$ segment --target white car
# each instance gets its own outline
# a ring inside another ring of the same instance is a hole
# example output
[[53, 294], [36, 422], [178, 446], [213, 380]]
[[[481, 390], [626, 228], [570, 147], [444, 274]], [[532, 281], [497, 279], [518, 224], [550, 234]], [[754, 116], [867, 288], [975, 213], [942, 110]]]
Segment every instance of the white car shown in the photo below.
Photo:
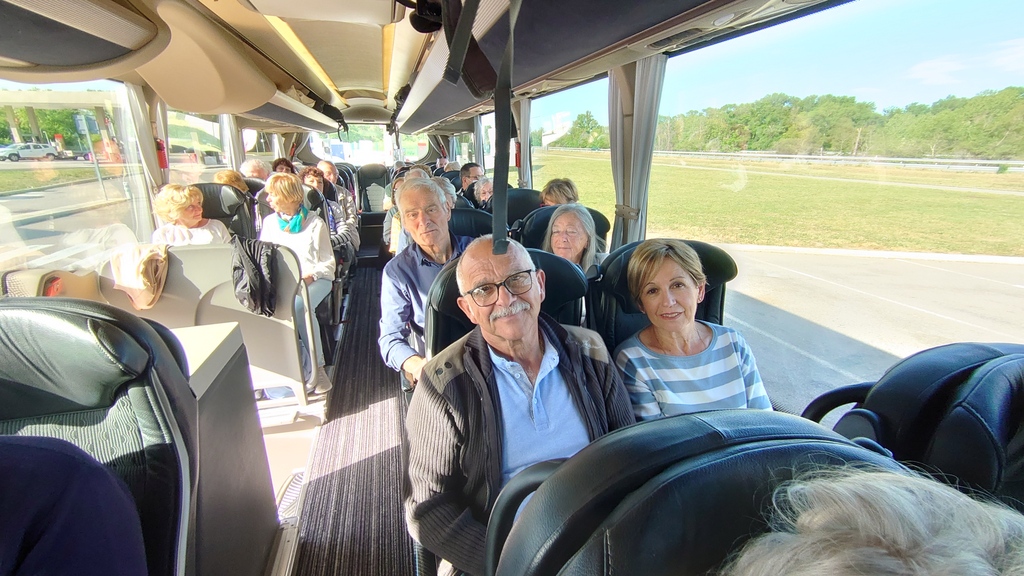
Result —
[[53, 160], [57, 158], [58, 152], [53, 146], [34, 143], [17, 143], [0, 148], [0, 160], [8, 160], [16, 162], [22, 159]]

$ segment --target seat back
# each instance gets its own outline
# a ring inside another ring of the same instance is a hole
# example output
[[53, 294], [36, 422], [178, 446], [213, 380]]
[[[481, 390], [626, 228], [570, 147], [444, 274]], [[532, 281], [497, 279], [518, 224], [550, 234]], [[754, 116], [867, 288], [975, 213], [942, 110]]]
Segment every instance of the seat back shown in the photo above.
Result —
[[456, 170], [454, 171], [447, 171], [442, 173], [441, 176], [449, 180], [454, 186], [457, 191], [462, 189], [462, 184], [461, 175], [460, 171]]
[[[428, 295], [428, 304], [425, 311], [425, 328], [424, 333], [426, 356], [430, 358], [472, 330], [474, 326], [458, 306], [459, 291], [456, 279], [456, 268], [458, 261], [457, 257], [446, 264], [431, 285]], [[535, 266], [545, 271], [547, 287], [544, 300], [541, 305], [541, 310], [562, 324], [581, 325], [582, 309], [582, 300], [587, 288], [586, 278], [578, 267], [566, 260], [549, 253], [538, 250], [528, 249]]]
[[526, 188], [509, 188], [507, 191], [507, 214], [508, 226], [511, 228], [516, 221], [522, 219], [541, 206], [541, 195], [539, 191]]
[[252, 196], [246, 191], [242, 191], [226, 184], [208, 183], [199, 183], [194, 185], [203, 193], [203, 217], [221, 221], [228, 229], [232, 233], [246, 239], [255, 239], [257, 235], [257, 228], [255, 222]]
[[[298, 293], [308, 301], [297, 258], [290, 249], [278, 246], [273, 266], [275, 276], [273, 280], [277, 299], [274, 316], [266, 317], [251, 312], [235, 297], [232, 273], [233, 244], [170, 247], [168, 251], [168, 270], [162, 294], [153, 307], [147, 310], [134, 310], [126, 294], [114, 287], [109, 263], [101, 272], [100, 291], [106, 302], [172, 328], [235, 322], [239, 324], [248, 354], [253, 384], [257, 388], [289, 387], [294, 391], [296, 400], [301, 405], [307, 405], [298, 336], [294, 315], [293, 301]], [[312, 326], [311, 320], [307, 319], [307, 328]], [[312, 309], [306, 304], [307, 314]]]
[[[526, 216], [520, 226], [520, 242], [525, 246], [538, 249], [542, 248], [551, 217], [558, 206], [544, 206], [533, 211]], [[592, 208], [587, 207], [588, 211], [594, 220], [597, 239], [596, 252], [607, 252], [607, 237], [611, 228], [611, 224], [603, 214]]]
[[538, 488], [512, 525], [519, 502], [504, 496], [521, 488], [515, 476], [499, 497], [488, 523], [488, 561], [500, 576], [532, 576], [562, 574], [702, 575], [713, 569], [748, 539], [767, 530], [766, 516], [774, 489], [799, 471], [837, 465], [869, 465], [896, 472], [906, 471], [897, 463], [809, 421], [789, 414], [749, 410], [724, 410], [685, 415], [645, 422], [606, 434], [563, 463]]
[[1024, 436], [1019, 434], [1024, 418], [1024, 344], [955, 343], [921, 351], [898, 362], [867, 390], [854, 408], [843, 415], [835, 425], [834, 430], [848, 438], [867, 438], [890, 450], [897, 460], [921, 466], [942, 480], [970, 490], [981, 490], [1000, 498], [1024, 512]]
[[[639, 308], [629, 292], [627, 275], [629, 259], [640, 242], [634, 242], [616, 249], [600, 264], [598, 274], [591, 282], [587, 293], [588, 327], [598, 332], [604, 340], [610, 351], [614, 351], [621, 342], [649, 324], [648, 318]], [[735, 261], [721, 248], [700, 241], [684, 240], [700, 257], [707, 280], [704, 300], [698, 304], [695, 319], [723, 325], [726, 283], [736, 277], [737, 271]]]
[[492, 216], [487, 212], [473, 208], [460, 208], [456, 207], [451, 212], [451, 218], [449, 222], [449, 230], [456, 236], [461, 236], [478, 237], [486, 234], [490, 234], [492, 230]]
[[387, 167], [381, 164], [368, 164], [360, 167], [357, 172], [358, 192], [362, 209], [367, 212], [383, 210], [383, 200], [387, 190], [390, 179]]
[[0, 299], [0, 434], [55, 437], [74, 443], [114, 471], [128, 486], [139, 511], [147, 555], [148, 573], [155, 576], [186, 574], [186, 564], [192, 565], [188, 550], [194, 532], [198, 452], [197, 436], [198, 404], [188, 383], [180, 344], [165, 332], [163, 336], [146, 322], [129, 313], [101, 303], [67, 298], [27, 298]]
[[243, 179], [247, 186], [247, 190], [251, 196], [255, 197], [258, 193], [264, 189], [265, 185], [265, 181], [257, 178], [249, 177], [244, 177]]

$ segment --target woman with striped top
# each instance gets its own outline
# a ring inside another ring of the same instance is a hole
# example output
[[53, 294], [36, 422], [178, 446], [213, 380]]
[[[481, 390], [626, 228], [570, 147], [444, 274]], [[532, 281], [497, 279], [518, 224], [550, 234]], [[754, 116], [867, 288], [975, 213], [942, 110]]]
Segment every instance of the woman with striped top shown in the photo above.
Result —
[[754, 408], [771, 410], [771, 405], [757, 369], [752, 352], [740, 334], [730, 328], [695, 320], [697, 305], [704, 299], [706, 279], [698, 255], [684, 241], [668, 239], [652, 239], [639, 244], [630, 258], [627, 275], [631, 295], [652, 323], [620, 344], [614, 355], [629, 394], [637, 420], [647, 420], [671, 415], [721, 409]]

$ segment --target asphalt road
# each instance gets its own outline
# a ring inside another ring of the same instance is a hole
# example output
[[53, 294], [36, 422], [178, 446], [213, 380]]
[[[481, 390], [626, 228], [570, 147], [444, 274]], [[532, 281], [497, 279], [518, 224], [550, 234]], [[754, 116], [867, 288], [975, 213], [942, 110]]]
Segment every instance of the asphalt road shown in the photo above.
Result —
[[741, 331], [754, 351], [762, 377], [773, 400], [788, 410], [800, 412], [810, 400], [826, 390], [855, 382], [876, 380], [896, 361], [915, 352], [947, 343], [968, 341], [1024, 343], [1024, 258], [981, 257], [851, 251], [725, 246], [738, 263], [739, 276], [728, 285], [725, 323]]

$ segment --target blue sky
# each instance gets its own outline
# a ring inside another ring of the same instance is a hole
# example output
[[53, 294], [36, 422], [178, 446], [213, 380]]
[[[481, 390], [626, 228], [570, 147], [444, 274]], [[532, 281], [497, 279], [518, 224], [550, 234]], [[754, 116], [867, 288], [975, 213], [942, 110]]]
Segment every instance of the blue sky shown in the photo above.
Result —
[[[912, 102], [930, 103], [950, 95], [969, 97], [983, 90], [1024, 85], [1024, 0], [977, 0], [966, 4], [961, 0], [857, 0], [851, 3], [669, 60], [660, 111], [665, 116], [727, 104], [750, 102], [777, 91], [800, 97], [827, 93], [857, 97], [858, 101], [874, 102], [879, 111], [891, 106], [903, 107]], [[607, 80], [603, 80], [534, 101], [531, 114], [533, 130], [560, 112], [572, 118], [589, 109], [602, 125], [607, 125]]]

